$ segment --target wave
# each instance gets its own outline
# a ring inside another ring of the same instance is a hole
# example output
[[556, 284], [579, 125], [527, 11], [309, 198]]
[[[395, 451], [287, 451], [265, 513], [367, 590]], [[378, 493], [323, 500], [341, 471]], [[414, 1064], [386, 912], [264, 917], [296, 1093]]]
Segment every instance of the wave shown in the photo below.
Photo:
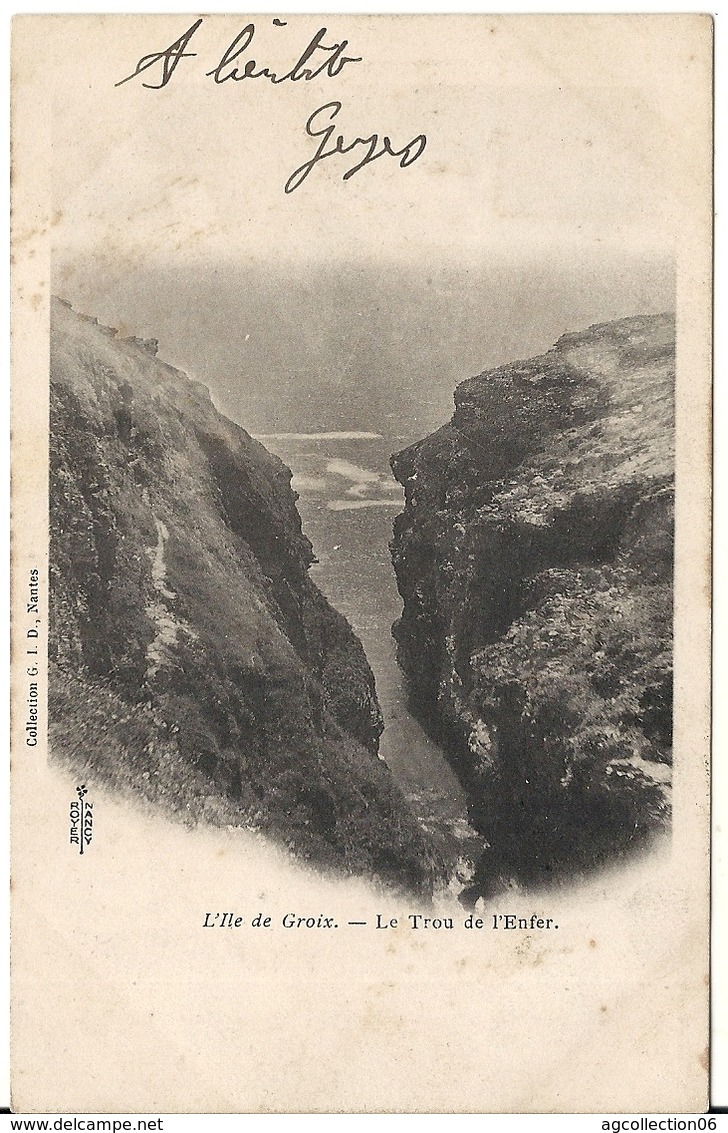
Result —
[[394, 506], [400, 509], [402, 508], [402, 500], [386, 499], [369, 499], [365, 500], [332, 500], [327, 503], [327, 509], [335, 511], [353, 510], [370, 507]]
[[383, 439], [383, 435], [379, 433], [363, 431], [329, 431], [325, 432], [303, 433], [289, 433], [253, 434], [253, 438], [261, 442], [281, 440], [311, 441], [322, 440], [372, 440]]
[[332, 459], [326, 465], [326, 472], [334, 474], [350, 480], [358, 484], [375, 483], [380, 480], [380, 475], [378, 472], [360, 467], [348, 461], [340, 459]]

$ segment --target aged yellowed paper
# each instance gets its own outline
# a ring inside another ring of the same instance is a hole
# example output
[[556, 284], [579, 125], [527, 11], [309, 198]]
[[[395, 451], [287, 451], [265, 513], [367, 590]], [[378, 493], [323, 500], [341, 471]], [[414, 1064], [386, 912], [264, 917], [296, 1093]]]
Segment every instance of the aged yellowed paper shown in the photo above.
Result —
[[481, 1112], [700, 1111], [708, 1104], [709, 485], [711, 238], [711, 20], [702, 16], [306, 16], [302, 15], [17, 16], [13, 31], [12, 1106], [24, 1112]]

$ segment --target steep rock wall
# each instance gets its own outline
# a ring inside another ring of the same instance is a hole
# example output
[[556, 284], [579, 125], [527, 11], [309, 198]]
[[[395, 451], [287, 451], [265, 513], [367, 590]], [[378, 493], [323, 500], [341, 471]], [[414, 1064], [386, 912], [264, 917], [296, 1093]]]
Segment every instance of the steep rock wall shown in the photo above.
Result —
[[393, 468], [406, 493], [405, 512], [396, 518], [392, 554], [404, 607], [394, 631], [414, 710], [443, 743], [468, 794], [471, 821], [489, 842], [469, 896], [486, 895], [511, 880], [535, 884], [563, 871], [584, 869], [642, 846], [669, 820], [672, 713], [672, 634], [674, 319], [666, 315], [629, 318], [565, 336], [544, 356], [504, 366], [463, 382], [455, 392], [455, 413], [449, 425], [391, 458]]
[[430, 890], [438, 867], [435, 854], [376, 752], [382, 724], [371, 673], [358, 638], [307, 577], [313, 549], [301, 529], [288, 469], [246, 433], [215, 410], [206, 388], [156, 358], [156, 344], [125, 339], [55, 300], [51, 324], [50, 487], [51, 559], [50, 708], [52, 755], [76, 771], [188, 819], [261, 829], [305, 860], [423, 891]]

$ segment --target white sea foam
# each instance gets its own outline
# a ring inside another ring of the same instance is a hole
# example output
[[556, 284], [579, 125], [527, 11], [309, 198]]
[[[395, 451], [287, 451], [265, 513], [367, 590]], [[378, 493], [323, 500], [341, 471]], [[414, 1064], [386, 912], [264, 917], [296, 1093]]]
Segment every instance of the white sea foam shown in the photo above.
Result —
[[382, 434], [373, 432], [361, 431], [328, 431], [324, 432], [304, 433], [288, 433], [254, 434], [254, 438], [262, 442], [281, 440], [310, 441], [324, 440], [367, 440], [382, 439]]
[[380, 478], [380, 474], [378, 472], [360, 467], [348, 461], [340, 459], [334, 459], [327, 462], [326, 467], [326, 471], [350, 480], [357, 484], [362, 483], [362, 484], [378, 482]]
[[336, 511], [353, 510], [370, 507], [393, 506], [401, 508], [402, 504], [400, 500], [388, 499], [367, 499], [365, 500], [333, 500], [328, 502], [327, 507], [329, 510]]

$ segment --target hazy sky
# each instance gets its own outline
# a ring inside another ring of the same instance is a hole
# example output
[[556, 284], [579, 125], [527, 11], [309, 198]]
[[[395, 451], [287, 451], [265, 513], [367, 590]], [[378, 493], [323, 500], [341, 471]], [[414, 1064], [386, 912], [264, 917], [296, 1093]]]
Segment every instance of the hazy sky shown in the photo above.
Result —
[[595, 251], [589, 255], [561, 257], [539, 254], [529, 260], [473, 265], [360, 264], [313, 265], [304, 272], [291, 273], [286, 264], [156, 263], [133, 267], [97, 258], [76, 260], [73, 275], [57, 280], [55, 289], [81, 309], [126, 333], [159, 338], [161, 356], [209, 385], [219, 408], [253, 432], [371, 429], [408, 440], [424, 434], [450, 418], [454, 385], [484, 368], [544, 351], [564, 332], [638, 312], [654, 313], [674, 307], [674, 279], [669, 261]]

